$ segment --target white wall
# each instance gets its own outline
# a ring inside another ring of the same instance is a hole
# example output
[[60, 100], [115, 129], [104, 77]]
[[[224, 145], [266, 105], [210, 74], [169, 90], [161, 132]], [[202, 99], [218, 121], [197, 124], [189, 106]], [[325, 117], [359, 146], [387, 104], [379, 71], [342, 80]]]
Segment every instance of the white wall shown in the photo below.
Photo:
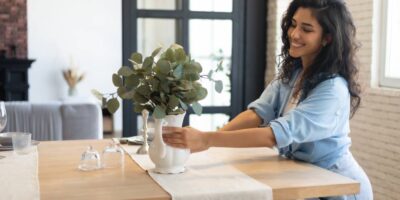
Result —
[[[70, 66], [72, 60], [79, 69], [86, 74], [85, 79], [78, 86], [79, 96], [91, 96], [90, 90], [94, 88], [104, 92], [113, 92], [114, 88], [111, 81], [111, 74], [117, 70], [122, 64], [122, 7], [121, 0], [28, 0], [27, 7], [28, 19], [28, 57], [36, 60], [29, 71], [29, 83], [30, 85], [29, 96], [30, 101], [38, 102], [64, 99], [67, 94], [68, 87], [62, 76], [62, 70]], [[121, 130], [121, 113], [116, 113], [116, 130]]]

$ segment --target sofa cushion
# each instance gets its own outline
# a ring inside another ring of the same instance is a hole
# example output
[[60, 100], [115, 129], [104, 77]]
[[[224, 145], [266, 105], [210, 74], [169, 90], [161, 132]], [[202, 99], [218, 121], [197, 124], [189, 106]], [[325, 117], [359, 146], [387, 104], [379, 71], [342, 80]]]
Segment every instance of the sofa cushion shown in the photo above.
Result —
[[60, 109], [61, 105], [61, 102], [37, 103], [32, 103], [26, 102], [20, 101], [22, 102], [6, 102], [7, 119], [8, 119], [5, 131], [11, 131], [28, 132], [32, 133], [32, 139], [39, 140], [62, 140], [62, 122]]
[[100, 106], [95, 103], [74, 103], [58, 102], [34, 103], [23, 101], [20, 102], [5, 102], [8, 121], [5, 130], [9, 132], [16, 131], [28, 132], [32, 133], [32, 139], [37, 140], [43, 140], [90, 139], [102, 139], [102, 118]]
[[98, 123], [102, 121], [101, 115], [102, 117], [101, 111], [98, 106], [99, 105], [86, 103], [84, 104], [66, 103], [61, 106], [61, 113], [63, 120], [63, 140], [86, 139], [92, 139], [96, 138], [97, 139], [102, 138], [102, 132], [99, 132], [99, 130], [102, 130], [102, 123]]

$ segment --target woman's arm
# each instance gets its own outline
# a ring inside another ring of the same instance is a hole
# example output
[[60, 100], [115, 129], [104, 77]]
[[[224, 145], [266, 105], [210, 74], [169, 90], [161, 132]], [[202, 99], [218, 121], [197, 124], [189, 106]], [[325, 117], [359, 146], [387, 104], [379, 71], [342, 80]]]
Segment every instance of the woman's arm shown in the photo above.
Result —
[[272, 147], [276, 144], [275, 137], [271, 128], [269, 127], [262, 127], [260, 128], [255, 128], [243, 129], [231, 131], [222, 131], [212, 132], [204, 135], [208, 147]]
[[255, 128], [243, 129], [231, 131], [202, 132], [196, 129], [189, 127], [180, 128], [174, 127], [163, 127], [163, 136], [164, 142], [171, 146], [179, 148], [189, 148], [192, 152], [196, 152], [205, 150], [211, 147], [273, 147], [276, 143], [275, 137], [271, 128], [269, 127]]
[[243, 112], [238, 115], [232, 120], [227, 124], [220, 129], [218, 130], [221, 131], [227, 131], [244, 129], [251, 128], [255, 128], [260, 126], [262, 122], [262, 121], [261, 117], [258, 116], [254, 110], [250, 109]]
[[267, 123], [276, 118], [276, 109], [278, 106], [280, 82], [278, 81], [272, 81], [267, 87], [259, 98], [248, 106], [250, 109], [241, 113], [222, 128], [215, 132], [208, 132], [206, 133], [190, 127], [179, 128], [169, 127], [163, 127], [163, 139], [168, 145], [180, 148], [188, 148], [193, 152], [202, 151], [207, 149], [212, 146], [217, 147], [272, 147], [276, 145], [275, 135], [270, 127], [258, 127], [263, 123]]

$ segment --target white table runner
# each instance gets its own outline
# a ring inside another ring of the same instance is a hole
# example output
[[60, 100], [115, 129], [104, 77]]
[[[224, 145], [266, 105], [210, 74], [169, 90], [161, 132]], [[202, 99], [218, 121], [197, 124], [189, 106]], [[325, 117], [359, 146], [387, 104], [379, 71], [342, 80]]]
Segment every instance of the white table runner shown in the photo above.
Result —
[[202, 199], [212, 200], [213, 199], [246, 200], [250, 199], [255, 200], [259, 199], [266, 200], [272, 200], [272, 190], [269, 186], [265, 185], [250, 177], [233, 167], [217, 159], [210, 156], [205, 152], [191, 154], [187, 163], [185, 172], [180, 174], [160, 174], [150, 171], [155, 167], [148, 155], [139, 155], [135, 153], [140, 146], [122, 145], [122, 147], [140, 167], [147, 171], [152, 178], [164, 189], [169, 193], [174, 200], [187, 199], [193, 200]]
[[0, 199], [15, 200], [36, 200], [40, 199], [40, 194], [38, 174], [38, 152], [36, 146], [32, 146], [32, 150], [29, 154], [23, 155], [14, 155], [13, 151], [0, 151], [0, 156], [7, 156], [4, 158], [0, 159]]

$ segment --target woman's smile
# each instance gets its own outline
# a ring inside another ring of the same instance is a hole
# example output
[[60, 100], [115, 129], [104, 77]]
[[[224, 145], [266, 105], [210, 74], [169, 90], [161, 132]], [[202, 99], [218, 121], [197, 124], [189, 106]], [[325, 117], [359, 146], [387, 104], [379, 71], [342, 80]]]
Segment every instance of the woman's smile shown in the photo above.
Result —
[[305, 45], [299, 42], [297, 42], [292, 40], [291, 43], [291, 47], [298, 48], [299, 48], [304, 46]]

